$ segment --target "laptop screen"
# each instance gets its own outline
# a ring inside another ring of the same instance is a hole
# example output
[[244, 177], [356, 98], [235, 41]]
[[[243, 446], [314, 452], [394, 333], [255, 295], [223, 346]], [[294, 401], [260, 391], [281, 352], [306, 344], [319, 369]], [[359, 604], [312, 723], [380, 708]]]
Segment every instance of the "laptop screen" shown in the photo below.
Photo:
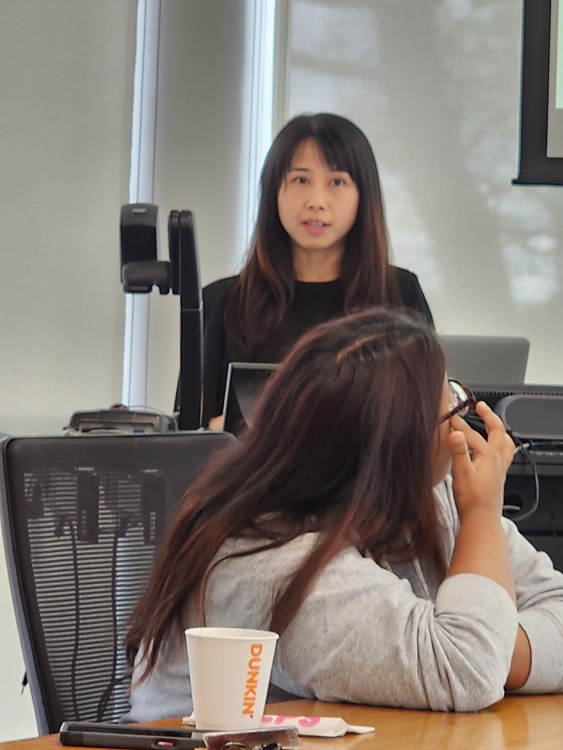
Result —
[[229, 364], [226, 384], [223, 411], [224, 424], [223, 429], [228, 432], [237, 435], [247, 426], [251, 424], [253, 410], [267, 380], [278, 365], [273, 363], [251, 363], [233, 362]]
[[522, 384], [524, 380], [530, 344], [526, 338], [515, 336], [445, 335], [441, 335], [440, 339], [443, 347], [449, 376], [459, 379], [466, 383], [477, 384], [503, 383]]

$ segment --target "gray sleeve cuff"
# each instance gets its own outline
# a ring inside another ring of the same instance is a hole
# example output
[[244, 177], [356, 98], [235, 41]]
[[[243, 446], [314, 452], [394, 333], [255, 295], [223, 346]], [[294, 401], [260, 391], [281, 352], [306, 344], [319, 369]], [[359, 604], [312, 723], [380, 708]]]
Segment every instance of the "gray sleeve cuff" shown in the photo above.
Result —
[[527, 681], [520, 689], [514, 692], [533, 694], [558, 693], [563, 692], [563, 647], [561, 629], [561, 624], [555, 620], [549, 611], [538, 609], [532, 609], [519, 612], [519, 623], [525, 632], [530, 643], [531, 653], [531, 669]]

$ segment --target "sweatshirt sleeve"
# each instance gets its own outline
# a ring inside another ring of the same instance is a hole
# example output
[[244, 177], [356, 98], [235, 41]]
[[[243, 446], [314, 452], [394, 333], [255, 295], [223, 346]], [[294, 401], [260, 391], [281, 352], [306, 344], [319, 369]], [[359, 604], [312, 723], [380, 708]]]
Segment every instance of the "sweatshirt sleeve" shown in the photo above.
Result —
[[525, 632], [529, 641], [531, 650], [531, 670], [525, 685], [516, 692], [525, 693], [563, 693], [563, 573], [555, 570], [549, 556], [543, 552], [539, 552], [522, 535], [511, 521], [503, 519], [511, 557], [516, 592], [519, 624]]
[[475, 711], [490, 705], [503, 697], [517, 630], [517, 613], [513, 602], [503, 588], [491, 579], [472, 574], [460, 574], [447, 579], [440, 585], [435, 602], [416, 596], [410, 583], [359, 554], [357, 550], [350, 549], [343, 552], [324, 569], [298, 613], [280, 640], [275, 662], [274, 681], [287, 692], [328, 701], [344, 701], [421, 709]]

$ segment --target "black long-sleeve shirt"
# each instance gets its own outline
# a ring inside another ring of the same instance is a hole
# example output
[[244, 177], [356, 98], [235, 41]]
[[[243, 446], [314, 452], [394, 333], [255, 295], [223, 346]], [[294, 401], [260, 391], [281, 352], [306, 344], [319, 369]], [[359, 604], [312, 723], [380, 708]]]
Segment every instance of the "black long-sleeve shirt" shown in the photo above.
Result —
[[[228, 366], [231, 361], [244, 361], [227, 339], [225, 324], [225, 310], [230, 290], [237, 281], [238, 275], [213, 282], [203, 289], [204, 326], [203, 416], [202, 424], [207, 425], [210, 419], [222, 413]], [[324, 282], [302, 282], [296, 280], [294, 300], [288, 315], [286, 328], [281, 336], [267, 343], [264, 348], [253, 360], [259, 362], [278, 362], [300, 335], [315, 325], [342, 314], [344, 295], [340, 280]], [[418, 312], [424, 319], [433, 324], [431, 312], [416, 275], [402, 268], [394, 268], [395, 276], [404, 307]]]

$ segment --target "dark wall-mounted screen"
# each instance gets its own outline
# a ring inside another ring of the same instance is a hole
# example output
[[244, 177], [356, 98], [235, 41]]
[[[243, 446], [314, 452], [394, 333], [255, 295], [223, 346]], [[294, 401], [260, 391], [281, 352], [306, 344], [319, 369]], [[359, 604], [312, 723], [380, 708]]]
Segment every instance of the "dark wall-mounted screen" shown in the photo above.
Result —
[[563, 158], [563, 0], [551, 0], [550, 25], [550, 33], [548, 93], [547, 147], [547, 158]]
[[523, 0], [523, 35], [522, 58], [520, 168], [515, 184], [563, 185], [563, 0]]

